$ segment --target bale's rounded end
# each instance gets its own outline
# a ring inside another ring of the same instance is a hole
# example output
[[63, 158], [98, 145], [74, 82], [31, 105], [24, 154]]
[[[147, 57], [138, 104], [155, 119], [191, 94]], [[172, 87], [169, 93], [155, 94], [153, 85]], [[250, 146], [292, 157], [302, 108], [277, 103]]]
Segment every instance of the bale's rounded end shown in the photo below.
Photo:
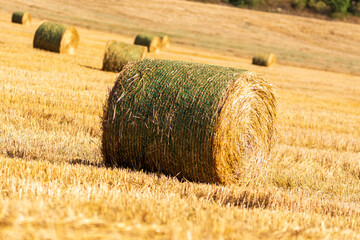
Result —
[[24, 13], [23, 18], [23, 24], [27, 25], [30, 24], [32, 19], [30, 14], [28, 13]]
[[161, 45], [162, 43], [161, 38], [157, 37], [154, 37], [151, 41], [149, 46], [148, 49], [149, 52], [159, 53], [160, 51]]
[[261, 175], [265, 167], [270, 150], [274, 140], [276, 113], [276, 100], [272, 90], [272, 86], [256, 74], [247, 72], [238, 79], [230, 86], [218, 117], [216, 121], [213, 143], [213, 154], [217, 178], [222, 183], [229, 183], [253, 181], [255, 177]]
[[170, 46], [170, 41], [171, 43], [169, 36], [167, 35], [163, 35], [161, 38], [162, 44], [162, 48], [169, 48]]
[[63, 34], [60, 45], [60, 53], [62, 53], [75, 54], [75, 50], [77, 49], [80, 37], [75, 27], [71, 26], [67, 28]]
[[140, 56], [141, 60], [142, 60], [146, 58], [147, 50], [146, 46], [145, 48], [144, 46], [141, 54], [141, 58]]
[[275, 63], [276, 63], [276, 56], [274, 54], [270, 54], [268, 60], [268, 65], [266, 66], [269, 66]]

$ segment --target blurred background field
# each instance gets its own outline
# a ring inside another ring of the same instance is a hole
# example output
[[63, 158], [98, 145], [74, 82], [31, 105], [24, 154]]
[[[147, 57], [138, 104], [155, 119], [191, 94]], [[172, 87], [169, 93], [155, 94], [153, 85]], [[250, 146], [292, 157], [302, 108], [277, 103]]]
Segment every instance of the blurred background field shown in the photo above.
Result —
[[[223, 6], [184, 1], [86, 1], [16, 1], [0, 1], [0, 184], [0, 239], [113, 239], [118, 238], [195, 239], [284, 238], [333, 238], [354, 239], [360, 237], [360, 66], [360, 25], [356, 24], [253, 11]], [[147, 53], [149, 58], [191, 61], [246, 69], [260, 73], [275, 86], [278, 103], [278, 132], [277, 141], [269, 161], [267, 181], [255, 186], [221, 186], [182, 182], [170, 177], [121, 169], [109, 169], [104, 167], [100, 153], [101, 124], [102, 108], [109, 90], [117, 77], [116, 73], [101, 71], [106, 42], [111, 39], [132, 43], [137, 33], [145, 30], [154, 33], [168, 33], [173, 41], [171, 47], [157, 54]], [[53, 20], [75, 25], [80, 35], [79, 46], [75, 55], [64, 55], [33, 49], [32, 42], [35, 31], [44, 19]], [[256, 52], [275, 52], [279, 62], [270, 68], [252, 65], [251, 58]], [[19, 9], [30, 12], [33, 18], [31, 25], [26, 26], [11, 23], [11, 13]]]
[[146, 31], [157, 33], [166, 33], [173, 37], [175, 43], [193, 46], [234, 56], [251, 57], [257, 52], [274, 52], [282, 63], [305, 67], [341, 72], [360, 74], [360, 41], [359, 25], [336, 21], [325, 21], [317, 19], [262, 12], [212, 4], [204, 4], [188, 1], [169, 1], [161, 0], [147, 1], [143, 0], [103, 1], [92, 1], [82, 0], [71, 2], [64, 0], [33, 1], [16, 0], [12, 1], [0, 1], [3, 9], [11, 12], [15, 9], [20, 8], [24, 11], [31, 11], [32, 15], [42, 18], [73, 24], [87, 28], [113, 32], [133, 38], [138, 32]]

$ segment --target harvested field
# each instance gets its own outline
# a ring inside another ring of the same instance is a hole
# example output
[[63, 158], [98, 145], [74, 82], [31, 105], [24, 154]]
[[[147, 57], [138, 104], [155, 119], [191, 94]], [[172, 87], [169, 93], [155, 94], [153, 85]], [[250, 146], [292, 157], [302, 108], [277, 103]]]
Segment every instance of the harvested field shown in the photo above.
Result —
[[[0, 20], [0, 157], [0, 239], [221, 239], [288, 238], [311, 239], [360, 239], [360, 93], [358, 25], [309, 19], [266, 13], [258, 13], [240, 9], [233, 11], [225, 7], [178, 1], [126, 1], [112, 1], [109, 7], [101, 1], [15, 1], [1, 1]], [[132, 45], [137, 32], [148, 29], [155, 32], [159, 22], [167, 19], [169, 15], [155, 14], [160, 8], [172, 14], [171, 27], [166, 23], [157, 31], [168, 32], [172, 37], [171, 47], [157, 54], [149, 53], [148, 57], [154, 59], [182, 60], [245, 69], [257, 72], [274, 85], [278, 104], [278, 126], [277, 141], [272, 150], [264, 181], [238, 186], [194, 183], [158, 174], [119, 168], [106, 168], [101, 155], [101, 120], [105, 100], [119, 74], [101, 71], [105, 44], [112, 38]], [[59, 54], [33, 49], [32, 43], [35, 31], [45, 17], [50, 20], [56, 20], [75, 25], [81, 37], [76, 55]], [[269, 50], [280, 38], [283, 45], [280, 52], [275, 51], [280, 62], [269, 68], [252, 65], [251, 58], [257, 50]], [[20, 8], [32, 13], [32, 24], [28, 26], [10, 23], [11, 13]], [[242, 14], [243, 21], [234, 21], [237, 15]], [[143, 11], [143, 15], [135, 14], [135, 9]], [[218, 44], [219, 34], [224, 45]], [[264, 43], [264, 35], [271, 37]], [[246, 42], [241, 48], [240, 40]], [[244, 27], [244, 33], [237, 30]]]

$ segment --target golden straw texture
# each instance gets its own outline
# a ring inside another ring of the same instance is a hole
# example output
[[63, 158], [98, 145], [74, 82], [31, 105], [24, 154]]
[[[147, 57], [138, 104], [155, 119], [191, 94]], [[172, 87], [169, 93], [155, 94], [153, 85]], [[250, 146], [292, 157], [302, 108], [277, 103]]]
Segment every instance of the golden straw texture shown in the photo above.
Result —
[[160, 172], [194, 181], [206, 182], [235, 183], [241, 181], [248, 175], [247, 171], [256, 171], [261, 167], [265, 167], [268, 155], [274, 138], [276, 111], [276, 101], [270, 84], [256, 74], [239, 69], [185, 62], [146, 59], [142, 61], [136, 61], [125, 66], [109, 95], [108, 101], [104, 109], [102, 147], [102, 152], [106, 165]]
[[116, 41], [112, 40], [107, 43], [104, 56], [103, 63], [103, 70], [106, 71], [120, 72], [124, 66], [129, 62], [136, 60], [145, 58], [147, 52], [147, 48], [142, 46], [134, 45]]
[[79, 42], [79, 35], [75, 27], [51, 22], [43, 22], [36, 31], [34, 37], [33, 43], [33, 47], [59, 53], [65, 53], [74, 54]]
[[27, 25], [31, 23], [31, 15], [29, 13], [25, 12], [14, 12], [12, 15], [12, 21], [13, 23], [17, 23]]
[[135, 39], [134, 42], [135, 45], [142, 45], [147, 47], [149, 52], [159, 53], [162, 46], [162, 41], [160, 37], [154, 35], [148, 34], [138, 34]]
[[272, 54], [259, 54], [253, 57], [252, 63], [255, 65], [266, 66], [268, 67], [275, 63], [276, 63], [276, 57], [275, 55], [271, 53]]

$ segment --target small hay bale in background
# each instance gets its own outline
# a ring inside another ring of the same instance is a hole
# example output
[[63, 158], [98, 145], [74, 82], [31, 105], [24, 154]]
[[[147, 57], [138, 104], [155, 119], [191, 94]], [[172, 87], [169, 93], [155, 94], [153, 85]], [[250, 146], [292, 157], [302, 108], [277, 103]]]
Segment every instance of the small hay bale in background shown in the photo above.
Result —
[[33, 43], [33, 47], [59, 53], [65, 53], [74, 54], [79, 42], [79, 35], [75, 27], [51, 22], [43, 22], [38, 28], [35, 33]]
[[168, 35], [162, 34], [158, 36], [161, 38], [161, 44], [162, 48], [169, 48], [170, 46], [170, 41], [171, 43], [170, 38]]
[[149, 34], [138, 34], [135, 39], [134, 42], [135, 45], [140, 45], [145, 46], [147, 47], [149, 52], [152, 52], [159, 53], [161, 48], [162, 44], [161, 38], [157, 36]]
[[271, 53], [272, 54], [259, 54], [253, 57], [252, 62], [252, 64], [257, 65], [263, 66], [267, 66], [268, 67], [276, 62], [276, 57], [275, 55]]
[[204, 182], [239, 183], [246, 177], [249, 171], [255, 172], [265, 166], [274, 138], [276, 111], [276, 100], [272, 91], [272, 86], [256, 74], [239, 69], [193, 63], [175, 61], [146, 59], [130, 63], [124, 67], [110, 93], [104, 109], [102, 144], [102, 152], [106, 166], [115, 166], [159, 172], [194, 181]]
[[30, 14], [26, 12], [22, 12], [18, 11], [19, 12], [14, 12], [12, 15], [12, 21], [13, 23], [17, 23], [26, 25], [31, 23], [31, 16]]
[[104, 56], [103, 63], [103, 70], [106, 71], [120, 72], [122, 70], [123, 66], [132, 61], [145, 58], [147, 50], [147, 48], [143, 46], [128, 44], [121, 42], [112, 40], [107, 43]]

